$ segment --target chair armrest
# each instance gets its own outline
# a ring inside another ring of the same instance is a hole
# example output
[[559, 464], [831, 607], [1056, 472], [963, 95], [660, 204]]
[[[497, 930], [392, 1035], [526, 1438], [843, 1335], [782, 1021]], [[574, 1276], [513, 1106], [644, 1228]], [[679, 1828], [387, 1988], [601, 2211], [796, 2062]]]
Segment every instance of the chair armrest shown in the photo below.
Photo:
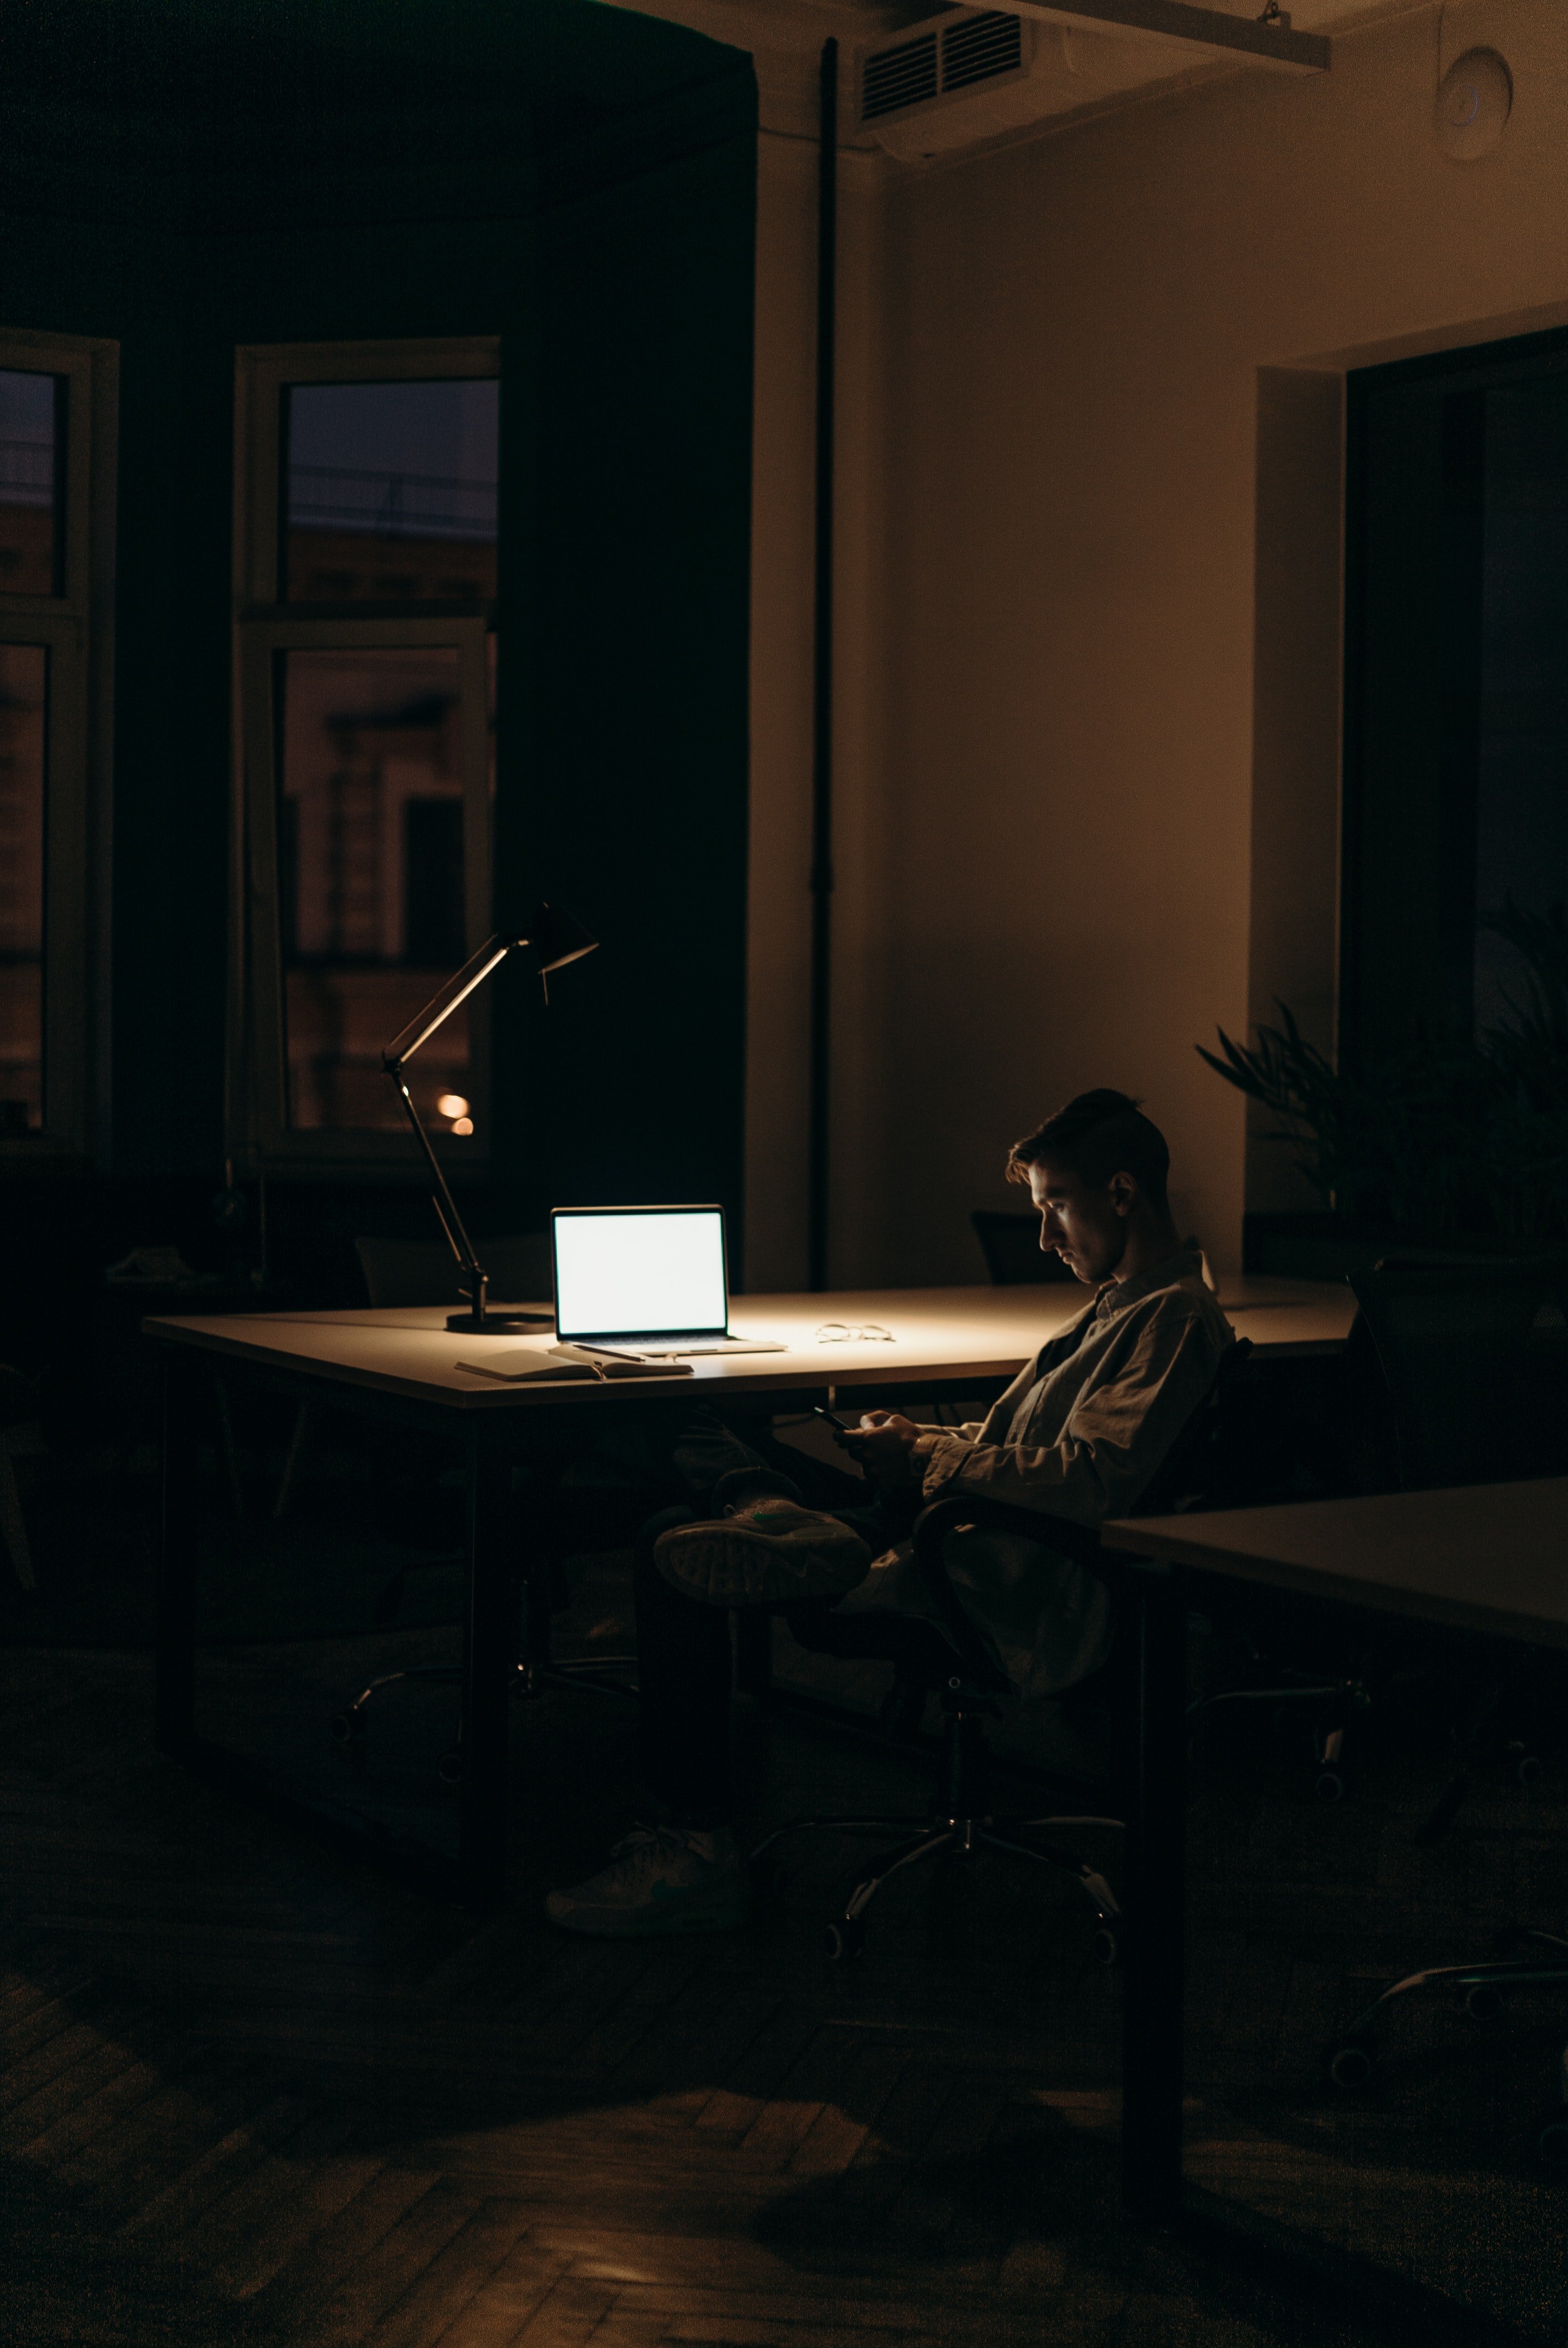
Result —
[[960, 1525], [1016, 1535], [1049, 1546], [1076, 1562], [1096, 1570], [1104, 1560], [1097, 1531], [1044, 1511], [1021, 1507], [981, 1494], [946, 1496], [928, 1505], [917, 1520], [915, 1533], [917, 1554], [923, 1532], [930, 1526], [928, 1537], [938, 1543]]
[[1103, 1561], [1095, 1533], [1047, 1514], [981, 1496], [943, 1498], [926, 1507], [915, 1523], [913, 1537], [915, 1560], [946, 1634], [970, 1674], [980, 1686], [1001, 1692], [1012, 1684], [995, 1662], [966, 1609], [947, 1570], [942, 1550], [948, 1534], [963, 1527], [1016, 1534], [1054, 1549], [1097, 1570]]

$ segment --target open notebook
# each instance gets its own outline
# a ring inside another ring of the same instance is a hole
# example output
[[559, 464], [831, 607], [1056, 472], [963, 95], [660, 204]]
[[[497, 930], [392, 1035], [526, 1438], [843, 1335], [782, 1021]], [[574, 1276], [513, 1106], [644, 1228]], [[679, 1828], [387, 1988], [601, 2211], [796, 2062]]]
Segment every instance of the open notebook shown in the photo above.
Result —
[[664, 1378], [693, 1375], [689, 1363], [665, 1358], [651, 1363], [587, 1354], [569, 1344], [551, 1347], [543, 1353], [529, 1347], [510, 1348], [482, 1361], [460, 1361], [455, 1365], [460, 1370], [505, 1382], [603, 1382], [651, 1377]]

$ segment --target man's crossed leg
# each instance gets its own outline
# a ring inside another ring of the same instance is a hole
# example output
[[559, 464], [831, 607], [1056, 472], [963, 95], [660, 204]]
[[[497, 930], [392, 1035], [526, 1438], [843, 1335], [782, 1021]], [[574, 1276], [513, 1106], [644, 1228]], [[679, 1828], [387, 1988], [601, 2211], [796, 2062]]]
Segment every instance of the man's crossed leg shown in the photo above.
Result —
[[[548, 1895], [545, 1913], [562, 1929], [597, 1935], [630, 1937], [735, 1927], [747, 1914], [747, 1873], [733, 1836], [730, 1756], [731, 1609], [754, 1607], [783, 1614], [798, 1641], [808, 1648], [828, 1645], [820, 1626], [840, 1596], [862, 1579], [873, 1558], [907, 1533], [918, 1494], [876, 1494], [866, 1483], [760, 1435], [745, 1443], [711, 1413], [690, 1419], [674, 1446], [674, 1465], [694, 1497], [648, 1519], [636, 1539], [633, 1571], [641, 1697], [640, 1746], [642, 1774], [661, 1822], [636, 1827], [588, 1882]], [[857, 1645], [853, 1618], [837, 1619], [830, 1651], [842, 1655]], [[867, 1654], [885, 1652], [868, 1623], [862, 1643]]]

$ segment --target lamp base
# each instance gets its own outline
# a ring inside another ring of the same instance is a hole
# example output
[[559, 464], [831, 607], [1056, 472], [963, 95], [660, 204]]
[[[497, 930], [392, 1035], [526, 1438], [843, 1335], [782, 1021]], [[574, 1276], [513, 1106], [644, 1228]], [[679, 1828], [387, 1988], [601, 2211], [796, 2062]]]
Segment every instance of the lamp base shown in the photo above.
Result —
[[512, 1313], [487, 1310], [482, 1319], [469, 1310], [448, 1314], [445, 1324], [448, 1331], [467, 1334], [503, 1334], [537, 1329], [554, 1329], [554, 1315], [549, 1313]]

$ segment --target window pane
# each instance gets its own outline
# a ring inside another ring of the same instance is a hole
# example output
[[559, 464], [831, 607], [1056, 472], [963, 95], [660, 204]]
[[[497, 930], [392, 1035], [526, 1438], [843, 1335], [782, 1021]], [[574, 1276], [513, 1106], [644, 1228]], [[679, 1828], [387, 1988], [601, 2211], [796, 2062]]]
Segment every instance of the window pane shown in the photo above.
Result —
[[[279, 654], [282, 749], [278, 814], [280, 918], [284, 983], [290, 1123], [296, 1128], [398, 1128], [404, 1122], [379, 1055], [466, 956], [462, 780], [458, 752], [459, 654], [456, 648], [292, 651]], [[460, 1008], [418, 1053], [408, 1072], [419, 1112], [438, 1131], [469, 1121], [467, 1010]]]
[[[1476, 911], [1484, 916], [1509, 901], [1539, 914], [1568, 900], [1568, 379], [1560, 376], [1486, 394], [1480, 710], [1477, 734]], [[1527, 973], [1512, 946], [1481, 930], [1475, 943], [1475, 1019], [1480, 1033], [1507, 1018], [1511, 1004], [1526, 994]]]
[[292, 602], [486, 600], [495, 594], [499, 386], [494, 379], [292, 386], [285, 394], [285, 440], [289, 465], [282, 594]]
[[43, 988], [45, 831], [47, 653], [43, 646], [0, 644], [0, 1135], [40, 1128], [43, 1121]]
[[64, 404], [64, 379], [49, 374], [0, 368], [0, 593], [54, 595], [59, 591], [58, 526], [60, 469], [57, 459], [57, 433]]

